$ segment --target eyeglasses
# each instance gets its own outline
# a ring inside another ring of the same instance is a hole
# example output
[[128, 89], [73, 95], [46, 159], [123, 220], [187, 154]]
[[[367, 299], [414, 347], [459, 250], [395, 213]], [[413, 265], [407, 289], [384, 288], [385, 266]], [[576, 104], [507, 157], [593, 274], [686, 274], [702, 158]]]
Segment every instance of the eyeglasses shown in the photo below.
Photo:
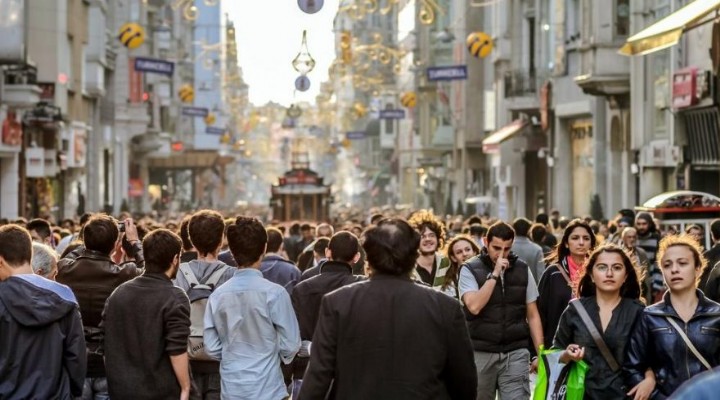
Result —
[[421, 239], [436, 239], [437, 237], [435, 233], [429, 232], [421, 235]]
[[604, 264], [600, 264], [595, 266], [594, 269], [601, 273], [607, 273], [610, 268], [614, 274], [623, 272], [625, 268], [624, 265], [617, 264], [610, 266]]

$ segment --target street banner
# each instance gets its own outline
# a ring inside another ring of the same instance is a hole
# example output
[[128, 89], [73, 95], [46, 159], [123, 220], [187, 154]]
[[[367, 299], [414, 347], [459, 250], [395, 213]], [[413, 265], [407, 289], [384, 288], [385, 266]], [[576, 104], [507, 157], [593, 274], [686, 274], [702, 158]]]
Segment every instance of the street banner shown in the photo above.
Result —
[[225, 129], [223, 128], [208, 126], [210, 127], [206, 127], [206, 131], [204, 131], [208, 134], [217, 135], [222, 135], [225, 133]]
[[182, 110], [182, 115], [188, 116], [199, 117], [206, 117], [210, 111], [206, 108], [198, 107], [183, 107]]
[[174, 72], [174, 63], [169, 61], [143, 57], [135, 57], [135, 70], [143, 72], [161, 74], [169, 76], [172, 76]]
[[404, 119], [405, 117], [405, 110], [401, 109], [390, 109], [386, 110], [380, 110], [379, 115], [379, 119]]
[[454, 66], [428, 67], [427, 70], [427, 77], [429, 81], [440, 81], [463, 80], [467, 79], [467, 65], [456, 65]]
[[346, 132], [346, 138], [349, 140], [357, 140], [364, 139], [366, 135], [364, 131], [349, 131], [351, 132]]

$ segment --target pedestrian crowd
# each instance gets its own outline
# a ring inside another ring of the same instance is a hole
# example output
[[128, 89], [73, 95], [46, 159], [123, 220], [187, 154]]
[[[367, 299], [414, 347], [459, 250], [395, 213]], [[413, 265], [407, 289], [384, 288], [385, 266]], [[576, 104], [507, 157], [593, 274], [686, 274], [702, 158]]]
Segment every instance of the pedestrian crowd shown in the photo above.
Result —
[[[669, 226], [664, 232], [650, 214], [621, 210], [613, 221], [561, 217], [557, 211], [507, 222], [485, 216], [437, 216], [425, 209], [400, 216], [373, 212], [367, 218], [315, 223], [282, 223], [245, 216], [227, 218], [214, 210], [200, 210], [177, 221], [90, 214], [55, 225], [44, 219], [0, 221], [0, 399], [424, 399], [530, 400], [533, 375], [551, 348], [561, 364], [586, 363], [582, 399], [711, 399], [720, 384], [720, 219], [712, 222], [707, 233], [702, 225], [689, 225], [683, 233]], [[705, 234], [709, 234], [714, 244], [705, 250]]]

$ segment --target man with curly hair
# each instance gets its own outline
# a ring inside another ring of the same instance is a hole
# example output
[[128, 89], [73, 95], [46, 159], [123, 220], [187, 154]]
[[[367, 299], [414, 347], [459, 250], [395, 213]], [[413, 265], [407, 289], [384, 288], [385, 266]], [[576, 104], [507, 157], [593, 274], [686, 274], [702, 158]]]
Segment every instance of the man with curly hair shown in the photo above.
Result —
[[[421, 210], [413, 214], [408, 222], [421, 235], [421, 240], [419, 250], [419, 255], [416, 263], [415, 274], [420, 280], [437, 290], [442, 291], [445, 276], [450, 266], [450, 260], [438, 251], [444, 246], [445, 236], [445, 229], [443, 224], [431, 211]], [[449, 295], [455, 295], [448, 292]]]

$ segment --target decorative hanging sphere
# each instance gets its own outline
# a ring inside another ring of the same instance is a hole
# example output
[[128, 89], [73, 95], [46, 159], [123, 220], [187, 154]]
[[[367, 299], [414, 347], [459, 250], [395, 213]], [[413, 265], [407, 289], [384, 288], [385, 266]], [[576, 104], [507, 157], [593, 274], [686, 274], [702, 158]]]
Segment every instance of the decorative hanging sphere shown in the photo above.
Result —
[[303, 92], [307, 91], [310, 87], [310, 81], [308, 77], [304, 75], [300, 75], [295, 81], [295, 88], [299, 91]]
[[415, 92], [407, 92], [402, 95], [400, 100], [402, 105], [407, 108], [413, 108], [416, 106], [417, 102], [417, 97]]
[[298, 5], [300, 9], [304, 12], [308, 14], [312, 14], [316, 13], [321, 10], [324, 4], [324, 0], [298, 0]]
[[130, 49], [134, 49], [137, 48], [143, 44], [145, 39], [145, 33], [143, 28], [139, 24], [135, 23], [127, 23], [120, 28], [118, 36], [119, 41], [126, 47]]
[[470, 54], [475, 57], [480, 58], [484, 58], [492, 52], [493, 48], [493, 40], [487, 33], [478, 31], [480, 32], [473, 32], [469, 34], [466, 41]]
[[351, 109], [356, 118], [363, 118], [368, 112], [367, 108], [364, 104], [360, 102], [355, 102], [357, 103], [354, 103]]
[[204, 118], [206, 125], [212, 125], [216, 122], [216, 118], [215, 114], [211, 113], [207, 113], [209, 114]]
[[292, 104], [286, 111], [286, 115], [290, 118], [294, 119], [300, 117], [302, 114], [302, 109], [298, 106], [296, 104]]
[[182, 85], [178, 92], [181, 101], [185, 103], [192, 103], [194, 99], [194, 90], [192, 86], [188, 84], [184, 84], [186, 85]]

